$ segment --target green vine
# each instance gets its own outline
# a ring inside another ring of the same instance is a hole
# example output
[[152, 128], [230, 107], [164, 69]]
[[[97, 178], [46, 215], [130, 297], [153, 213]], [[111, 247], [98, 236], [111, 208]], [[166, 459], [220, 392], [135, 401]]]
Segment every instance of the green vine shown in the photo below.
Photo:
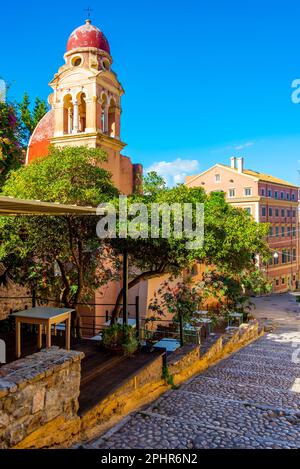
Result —
[[174, 383], [174, 379], [172, 373], [171, 375], [169, 369], [167, 365], [165, 365], [163, 366], [162, 375], [162, 379], [164, 379], [166, 383], [166, 384], [170, 385], [172, 389], [177, 389]]

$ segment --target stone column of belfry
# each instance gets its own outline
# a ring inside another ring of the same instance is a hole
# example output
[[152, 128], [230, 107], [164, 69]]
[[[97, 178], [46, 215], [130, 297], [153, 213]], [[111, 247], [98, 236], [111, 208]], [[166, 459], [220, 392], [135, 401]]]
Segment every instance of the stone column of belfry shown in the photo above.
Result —
[[76, 100], [74, 100], [73, 105], [73, 133], [78, 133], [79, 129], [79, 114], [78, 101]]
[[73, 115], [72, 108], [68, 108], [68, 133], [71, 134], [73, 130]]
[[115, 110], [115, 137], [119, 139], [120, 137], [121, 128], [120, 130], [121, 113], [122, 111], [120, 106], [118, 105], [116, 105]]
[[86, 99], [86, 127], [85, 131], [88, 132], [96, 132], [97, 130], [97, 100], [98, 100], [96, 96], [95, 96], [90, 99]]
[[108, 115], [109, 107], [108, 102], [105, 106], [104, 111], [104, 133], [107, 134], [108, 132]]

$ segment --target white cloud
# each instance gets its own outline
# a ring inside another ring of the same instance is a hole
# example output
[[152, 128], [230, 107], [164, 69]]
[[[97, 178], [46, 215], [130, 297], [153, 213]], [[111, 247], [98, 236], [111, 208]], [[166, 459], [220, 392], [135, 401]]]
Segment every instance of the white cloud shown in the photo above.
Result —
[[169, 186], [173, 186], [179, 183], [183, 183], [186, 176], [199, 172], [199, 162], [196, 160], [191, 160], [178, 158], [170, 162], [162, 161], [154, 163], [146, 169], [146, 172], [154, 171], [165, 179], [168, 185]]
[[246, 142], [246, 143], [238, 145], [237, 145], [233, 148], [238, 151], [239, 151], [252, 146], [254, 145], [254, 142]]
[[235, 144], [229, 145], [222, 147], [211, 149], [210, 152], [211, 154], [215, 154], [228, 153], [234, 151], [240, 151], [253, 146], [255, 143], [256, 142], [249, 141], [244, 143], [239, 144]]

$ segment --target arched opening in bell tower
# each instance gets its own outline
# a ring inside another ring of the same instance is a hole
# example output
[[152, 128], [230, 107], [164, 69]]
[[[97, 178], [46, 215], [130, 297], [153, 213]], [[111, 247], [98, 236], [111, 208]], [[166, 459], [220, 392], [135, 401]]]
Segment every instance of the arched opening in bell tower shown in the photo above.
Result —
[[108, 110], [108, 132], [109, 136], [114, 137], [116, 136], [116, 104], [114, 99], [113, 98], [110, 100], [110, 104]]
[[86, 126], [86, 96], [84, 92], [82, 92], [77, 95], [78, 108], [79, 120], [79, 132], [85, 132]]
[[64, 134], [71, 134], [73, 130], [73, 106], [72, 97], [70, 94], [66, 94], [68, 95], [64, 96], [63, 103], [63, 130]]
[[101, 129], [103, 133], [108, 133], [108, 101], [107, 97], [105, 93], [102, 93], [101, 100]]

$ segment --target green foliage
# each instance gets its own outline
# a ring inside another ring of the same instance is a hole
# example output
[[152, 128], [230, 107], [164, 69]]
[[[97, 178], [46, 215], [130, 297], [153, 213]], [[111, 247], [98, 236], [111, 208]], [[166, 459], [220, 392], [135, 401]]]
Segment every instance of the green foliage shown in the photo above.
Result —
[[158, 315], [163, 316], [167, 313], [172, 315], [174, 321], [178, 322], [179, 318], [182, 317], [185, 323], [189, 323], [194, 313], [198, 308], [201, 301], [201, 290], [196, 286], [187, 281], [178, 282], [175, 286], [171, 286], [169, 282], [166, 280], [158, 290], [149, 305], [149, 310]]
[[156, 172], [152, 171], [147, 174], [143, 179], [143, 193], [148, 196], [155, 195], [158, 191], [167, 189], [166, 188], [166, 183], [163, 177], [159, 176]]
[[87, 147], [67, 147], [61, 148], [51, 147], [48, 156], [38, 159], [29, 165], [23, 167], [18, 170], [11, 173], [9, 179], [3, 188], [3, 195], [9, 195], [17, 198], [41, 200], [51, 202], [57, 202], [67, 204], [74, 204], [84, 206], [90, 205], [95, 206], [109, 200], [119, 193], [113, 186], [111, 182], [111, 174], [98, 166], [106, 159], [106, 155], [104, 151], [100, 149], [91, 149]]
[[[2, 240], [0, 247], [0, 258], [8, 268], [13, 279], [31, 288], [35, 287], [41, 295], [56, 296], [67, 306], [89, 297], [93, 291], [112, 277], [111, 269], [106, 266], [109, 255], [104, 244], [100, 242], [96, 235], [97, 216], [17, 216], [0, 218], [0, 228]], [[98, 166], [105, 158], [105, 154], [102, 150], [90, 149], [83, 147], [66, 147], [62, 149], [51, 148], [49, 156], [37, 160], [32, 164], [13, 171], [3, 188], [3, 194], [25, 199], [34, 199], [71, 204], [96, 206], [119, 193], [112, 184], [110, 174]]]
[[213, 313], [218, 314], [223, 316], [232, 311], [243, 313], [245, 320], [253, 305], [250, 299], [251, 295], [270, 293], [272, 287], [263, 276], [262, 272], [253, 265], [251, 268], [238, 273], [234, 273], [213, 269], [207, 269], [203, 277], [203, 281], [198, 284], [198, 288], [202, 293], [202, 300], [204, 301], [213, 299], [217, 300], [217, 305], [213, 309]]
[[122, 350], [125, 355], [133, 355], [138, 348], [138, 342], [136, 338], [136, 329], [128, 325], [122, 325], [118, 323], [110, 326], [104, 329], [102, 333], [102, 342], [105, 348], [118, 351]]
[[164, 379], [167, 385], [168, 384], [173, 389], [177, 389], [177, 388], [174, 383], [174, 379], [172, 373], [171, 375], [169, 369], [167, 365], [165, 365], [163, 366], [162, 375], [162, 379]]
[[[246, 211], [234, 207], [226, 203], [224, 193], [216, 192], [207, 195], [202, 188], [189, 188], [184, 185], [178, 185], [172, 188], [167, 188], [155, 173], [150, 173], [145, 180], [146, 193], [141, 195], [136, 194], [128, 198], [129, 207], [137, 203], [144, 203], [148, 210], [148, 228], [151, 223], [151, 204], [181, 204], [188, 203], [193, 205], [192, 221], [194, 225], [196, 217], [196, 204], [204, 204], [204, 246], [193, 250], [187, 248], [187, 237], [177, 238], [175, 230], [175, 221], [174, 216], [171, 212], [171, 228], [169, 237], [163, 238], [161, 225], [158, 238], [151, 237], [135, 239], [131, 238], [112, 240], [112, 245], [118, 254], [127, 249], [130, 259], [130, 265], [135, 265], [135, 271], [131, 273], [129, 289], [136, 285], [141, 281], [167, 274], [175, 276], [180, 276], [183, 270], [193, 265], [196, 261], [217, 267], [230, 273], [239, 273], [253, 268], [253, 257], [258, 254], [262, 259], [269, 259], [270, 252], [265, 240], [269, 225], [256, 223]], [[113, 317], [117, 315], [121, 308], [116, 306]], [[120, 303], [121, 297], [120, 293], [117, 303]], [[136, 267], [141, 272], [136, 274]]]
[[36, 99], [33, 108], [31, 106], [31, 102], [28, 93], [24, 93], [22, 101], [18, 105], [19, 112], [22, 130], [22, 138], [24, 142], [24, 145], [27, 145], [30, 137], [38, 123], [42, 118], [48, 111], [48, 106], [46, 102], [38, 97]]
[[3, 185], [10, 171], [19, 167], [23, 161], [22, 149], [20, 143], [21, 136], [20, 124], [18, 118], [16, 108], [12, 103], [0, 102], [0, 187]]

